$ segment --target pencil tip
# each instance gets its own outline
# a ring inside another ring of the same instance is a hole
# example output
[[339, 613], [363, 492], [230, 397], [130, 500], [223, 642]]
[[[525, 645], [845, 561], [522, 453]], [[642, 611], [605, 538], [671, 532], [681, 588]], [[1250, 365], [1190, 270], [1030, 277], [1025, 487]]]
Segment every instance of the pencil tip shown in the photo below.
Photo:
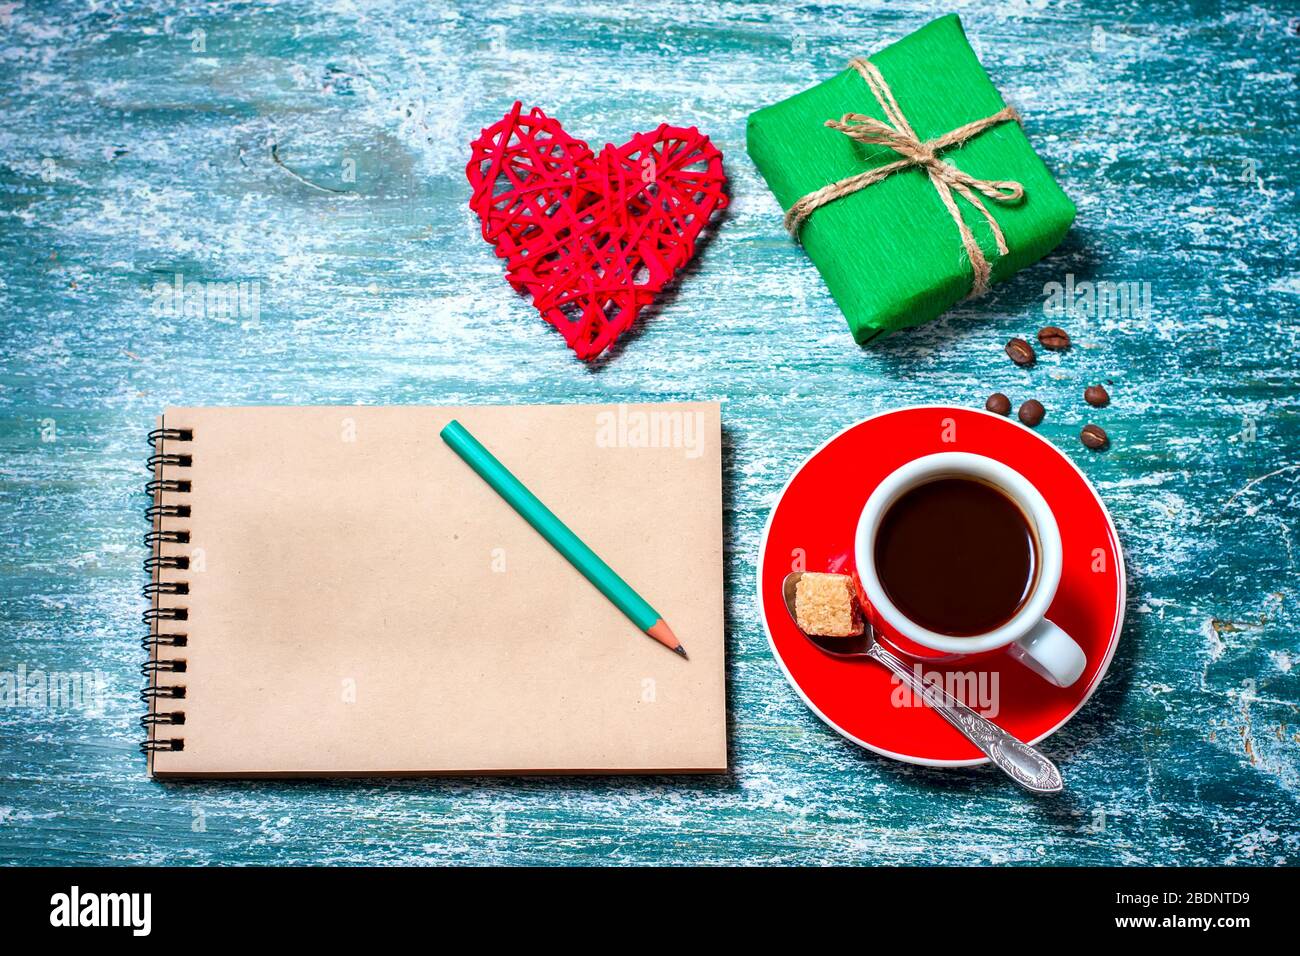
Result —
[[687, 657], [685, 650], [681, 643], [664, 620], [660, 618], [645, 632], [669, 649], [685, 658]]

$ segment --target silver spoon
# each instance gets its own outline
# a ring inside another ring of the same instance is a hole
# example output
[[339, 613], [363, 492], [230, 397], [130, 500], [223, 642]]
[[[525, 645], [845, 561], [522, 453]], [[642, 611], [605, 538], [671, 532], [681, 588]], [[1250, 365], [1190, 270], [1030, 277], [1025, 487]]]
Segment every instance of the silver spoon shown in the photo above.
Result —
[[[941, 688], [920, 680], [906, 664], [879, 644], [868, 623], [862, 636], [825, 638], [807, 634], [800, 629], [800, 633], [823, 653], [841, 659], [872, 659], [885, 666], [977, 747], [998, 767], [1025, 789], [1038, 793], [1055, 793], [1063, 790], [1063, 780], [1057, 767], [1042, 753], [981, 716]], [[796, 587], [803, 572], [795, 572], [786, 576], [783, 583], [783, 598], [789, 614], [798, 627], [795, 607]]]

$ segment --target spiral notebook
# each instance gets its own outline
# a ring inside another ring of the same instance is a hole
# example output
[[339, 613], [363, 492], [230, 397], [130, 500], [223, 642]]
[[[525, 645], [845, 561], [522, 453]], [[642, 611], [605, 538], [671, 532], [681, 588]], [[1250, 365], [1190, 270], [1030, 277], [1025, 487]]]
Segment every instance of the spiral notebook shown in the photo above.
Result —
[[[149, 772], [158, 777], [526, 773], [723, 772], [727, 766], [724, 661], [720, 408], [712, 403], [613, 406], [167, 408], [151, 434], [149, 530], [145, 743]], [[546, 504], [665, 616], [690, 653], [685, 661], [639, 631], [438, 438], [452, 417], [462, 422]]]

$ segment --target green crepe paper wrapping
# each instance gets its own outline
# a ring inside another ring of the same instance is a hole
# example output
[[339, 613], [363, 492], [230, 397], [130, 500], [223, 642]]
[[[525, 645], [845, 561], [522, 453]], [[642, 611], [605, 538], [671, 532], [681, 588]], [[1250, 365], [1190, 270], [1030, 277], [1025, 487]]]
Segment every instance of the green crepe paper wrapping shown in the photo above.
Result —
[[[803, 225], [799, 238], [847, 319], [856, 342], [863, 343], [881, 333], [930, 321], [970, 294], [973, 273], [955, 223], [923, 169], [907, 169], [815, 210]], [[821, 186], [901, 158], [887, 147], [861, 144], [822, 124], [851, 111], [886, 120], [878, 102], [859, 73], [851, 67], [826, 82], [752, 114], [748, 119], [747, 150], [784, 210]], [[992, 266], [991, 283], [1001, 281], [1046, 255], [1060, 242], [1075, 217], [1075, 208], [1034, 151], [1019, 124], [1009, 120], [977, 134], [964, 145], [941, 152], [940, 157], [979, 179], [1019, 181], [1026, 193], [1019, 203], [1003, 203], [980, 197], [1003, 230], [1010, 253], [999, 257], [989, 225], [972, 205], [957, 195], [957, 205]], [[1006, 105], [972, 51], [956, 14], [940, 18], [870, 57], [891, 88], [901, 110], [922, 141], [933, 139], [963, 124], [996, 113]]]

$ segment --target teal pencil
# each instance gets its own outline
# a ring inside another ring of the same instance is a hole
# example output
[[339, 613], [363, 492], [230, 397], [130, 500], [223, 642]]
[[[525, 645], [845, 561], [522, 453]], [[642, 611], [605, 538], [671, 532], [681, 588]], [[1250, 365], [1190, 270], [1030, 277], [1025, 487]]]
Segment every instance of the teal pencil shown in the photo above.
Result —
[[440, 433], [441, 438], [494, 490], [567, 560], [639, 628], [653, 638], [685, 658], [686, 651], [661, 615], [552, 512], [466, 429], [454, 419]]

